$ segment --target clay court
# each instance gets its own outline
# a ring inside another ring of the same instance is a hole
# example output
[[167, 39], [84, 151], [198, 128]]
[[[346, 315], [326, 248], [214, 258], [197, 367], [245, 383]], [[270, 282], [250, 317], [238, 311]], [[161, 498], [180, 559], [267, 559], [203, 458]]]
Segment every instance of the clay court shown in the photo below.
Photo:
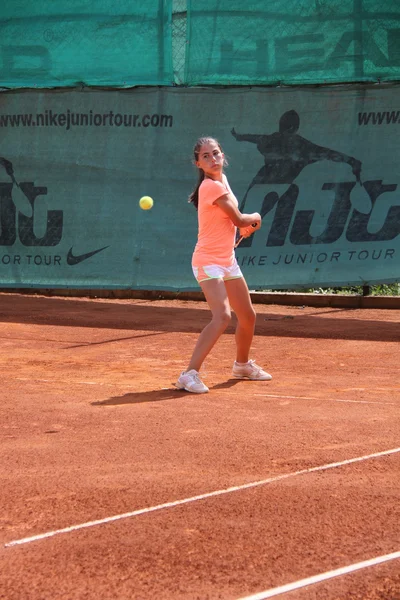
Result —
[[234, 320], [206, 362], [203, 374], [211, 393], [199, 396], [175, 390], [173, 383], [186, 364], [198, 334], [210, 319], [206, 303], [180, 300], [102, 299], [51, 297], [1, 293], [0, 298], [1, 390], [0, 597], [9, 600], [86, 599], [235, 600], [277, 597], [287, 600], [398, 600], [400, 596], [400, 353], [399, 310], [351, 309], [258, 305], [253, 357], [274, 376], [271, 382], [240, 381], [230, 378], [234, 349]]

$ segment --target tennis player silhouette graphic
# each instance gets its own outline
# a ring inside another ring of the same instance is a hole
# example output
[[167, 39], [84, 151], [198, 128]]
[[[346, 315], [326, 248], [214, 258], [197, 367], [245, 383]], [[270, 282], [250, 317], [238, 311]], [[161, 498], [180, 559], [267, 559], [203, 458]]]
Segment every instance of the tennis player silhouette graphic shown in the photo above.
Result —
[[[362, 163], [355, 158], [334, 150], [316, 144], [304, 138], [297, 133], [300, 125], [300, 119], [298, 113], [294, 110], [289, 110], [282, 115], [279, 122], [279, 131], [269, 134], [238, 134], [233, 127], [231, 133], [239, 143], [243, 141], [256, 144], [258, 151], [263, 155], [265, 163], [252, 180], [241, 202], [239, 209], [243, 212], [249, 192], [257, 184], [287, 185], [288, 189], [280, 197], [276, 191], [271, 191], [264, 197], [260, 215], [264, 216], [271, 211], [281, 198], [289, 196], [296, 200], [299, 190], [294, 181], [304, 168], [319, 161], [327, 160], [335, 162], [347, 163], [351, 168], [356, 179], [362, 186], [361, 177], [361, 171]], [[242, 246], [251, 245], [252, 240], [248, 238], [242, 241]]]
[[9, 174], [10, 178], [14, 173], [12, 162], [2, 157], [0, 157], [0, 164], [5, 170], [8, 176]]
[[15, 205], [21, 213], [22, 213], [30, 217], [33, 215], [31, 203], [25, 194], [20, 187], [19, 183], [15, 180], [14, 170], [12, 162], [7, 159], [3, 157], [0, 157], [0, 166], [4, 167], [6, 173], [10, 178], [13, 185], [12, 192], [12, 198]]

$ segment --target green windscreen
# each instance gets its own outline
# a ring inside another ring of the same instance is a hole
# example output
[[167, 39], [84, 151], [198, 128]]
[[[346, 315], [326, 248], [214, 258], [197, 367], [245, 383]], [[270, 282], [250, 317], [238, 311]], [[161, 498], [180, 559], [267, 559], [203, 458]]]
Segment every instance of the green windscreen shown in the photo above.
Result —
[[84, 2], [76, 0], [20, 0], [2, 2], [0, 8], [1, 63], [0, 76], [0, 86], [7, 88], [28, 87], [60, 87], [80, 85], [120, 86], [143, 85], [169, 85], [173, 83], [171, 28], [172, 0], [98, 0], [94, 2]]
[[288, 0], [281, 2], [273, 0], [188, 0], [188, 36], [186, 70], [186, 83], [190, 85], [210, 84], [239, 85], [253, 84], [258, 85], [328, 83], [396, 80], [400, 79], [400, 2], [392, 0]]
[[[398, 85], [379, 86], [372, 84], [299, 88], [239, 87], [232, 89], [165, 87], [143, 87], [126, 90], [38, 90], [3, 92], [0, 111], [0, 288], [16, 288], [199, 289], [192, 272], [191, 259], [198, 229], [196, 209], [186, 201], [198, 178], [191, 151], [198, 137], [211, 134], [219, 140], [229, 161], [225, 172], [243, 213], [259, 212], [263, 218], [261, 229], [237, 246], [236, 257], [251, 289], [284, 289], [389, 283], [400, 280], [400, 113]], [[139, 199], [146, 194], [155, 199], [152, 210], [140, 210]]]

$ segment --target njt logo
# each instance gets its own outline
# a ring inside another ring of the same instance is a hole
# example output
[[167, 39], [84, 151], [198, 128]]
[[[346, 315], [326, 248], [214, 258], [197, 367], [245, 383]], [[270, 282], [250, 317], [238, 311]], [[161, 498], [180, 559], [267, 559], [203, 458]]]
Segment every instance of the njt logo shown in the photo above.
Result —
[[[17, 234], [20, 241], [24, 246], [30, 247], [32, 246], [45, 247], [55, 246], [60, 243], [62, 238], [63, 226], [63, 210], [47, 210], [46, 231], [42, 237], [37, 237], [34, 232], [34, 222], [35, 202], [38, 196], [47, 195], [47, 187], [36, 186], [31, 182], [24, 182], [16, 186], [9, 183], [0, 183], [0, 246], [12, 246], [17, 240]], [[17, 216], [17, 208], [12, 196], [16, 199], [16, 195], [18, 195], [18, 204], [22, 204]]]
[[[296, 210], [296, 204], [300, 190], [297, 185], [291, 184], [287, 192], [280, 196], [273, 192], [265, 195], [260, 212], [263, 218], [275, 208], [275, 212], [265, 245], [270, 247], [277, 246], [282, 246], [286, 243], [288, 234], [291, 244], [296, 245], [331, 244], [339, 240], [345, 232], [346, 241], [353, 242], [379, 242], [392, 240], [400, 234], [400, 205], [393, 205], [389, 208], [384, 222], [379, 231], [371, 232], [370, 228], [373, 211], [381, 195], [390, 192], [396, 192], [397, 184], [384, 185], [381, 180], [364, 182], [363, 186], [371, 201], [371, 209], [367, 212], [361, 212], [356, 209], [352, 209], [351, 198], [351, 192], [355, 186], [355, 182], [325, 183], [321, 190], [334, 191], [334, 199], [331, 210], [327, 218], [324, 231], [314, 238], [311, 231], [316, 210]], [[253, 236], [242, 241], [241, 247], [252, 246]]]
[[[0, 246], [12, 246], [18, 241], [26, 247], [54, 247], [60, 243], [63, 235], [63, 210], [48, 210], [46, 217], [46, 230], [40, 238], [35, 233], [34, 229], [35, 219], [35, 202], [38, 196], [47, 195], [47, 187], [36, 186], [31, 182], [17, 183], [9, 167], [8, 173], [13, 178], [13, 184], [7, 183], [0, 183]], [[71, 246], [65, 260], [69, 266], [77, 265], [110, 247], [105, 246], [91, 251], [75, 255]], [[52, 264], [51, 257], [44, 258], [37, 256], [36, 264]], [[54, 264], [60, 264], [61, 257], [57, 255], [53, 259]], [[20, 256], [14, 257], [14, 263], [19, 264]], [[31, 257], [27, 256], [28, 264], [31, 264]], [[8, 257], [6, 263], [3, 259], [3, 264], [9, 264], [10, 260]]]
[[[349, 242], [375, 242], [392, 240], [400, 234], [400, 207], [397, 197], [388, 210], [385, 221], [379, 231], [371, 231], [372, 222], [382, 205], [382, 197], [396, 192], [398, 184], [384, 184], [381, 179], [362, 182], [362, 162], [355, 157], [332, 148], [319, 145], [299, 134], [300, 117], [296, 110], [292, 109], [282, 114], [277, 131], [259, 134], [249, 133], [238, 133], [234, 127], [231, 132], [236, 141], [255, 145], [264, 160], [264, 164], [252, 179], [242, 200], [239, 209], [243, 212], [245, 208], [248, 194], [254, 186], [279, 186], [280, 196], [277, 191], [269, 191], [264, 197], [259, 211], [263, 217], [270, 213], [274, 216], [265, 246], [284, 246], [288, 238], [293, 245], [332, 244], [344, 235]], [[300, 190], [296, 182], [301, 172], [308, 167], [322, 161], [347, 164], [353, 174], [355, 181], [327, 182], [322, 185], [322, 191], [326, 191], [334, 197], [331, 209], [326, 221], [325, 228], [317, 237], [312, 234], [315, 210], [296, 210]], [[357, 210], [355, 197], [359, 189], [363, 190], [362, 210]], [[254, 235], [243, 240], [239, 247], [251, 246]], [[287, 188], [282, 194], [282, 186]]]

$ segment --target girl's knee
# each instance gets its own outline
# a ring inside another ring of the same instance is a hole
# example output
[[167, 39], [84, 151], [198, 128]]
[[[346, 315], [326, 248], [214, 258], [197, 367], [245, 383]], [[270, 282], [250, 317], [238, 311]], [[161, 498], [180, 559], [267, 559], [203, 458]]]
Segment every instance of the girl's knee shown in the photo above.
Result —
[[225, 329], [229, 324], [231, 320], [231, 312], [229, 311], [222, 311], [215, 314], [213, 316], [213, 321], [217, 323], [220, 327]]
[[250, 327], [254, 327], [255, 325], [256, 319], [256, 315], [255, 311], [251, 307], [244, 315], [243, 313], [239, 319], [238, 317], [238, 321], [241, 326]]

